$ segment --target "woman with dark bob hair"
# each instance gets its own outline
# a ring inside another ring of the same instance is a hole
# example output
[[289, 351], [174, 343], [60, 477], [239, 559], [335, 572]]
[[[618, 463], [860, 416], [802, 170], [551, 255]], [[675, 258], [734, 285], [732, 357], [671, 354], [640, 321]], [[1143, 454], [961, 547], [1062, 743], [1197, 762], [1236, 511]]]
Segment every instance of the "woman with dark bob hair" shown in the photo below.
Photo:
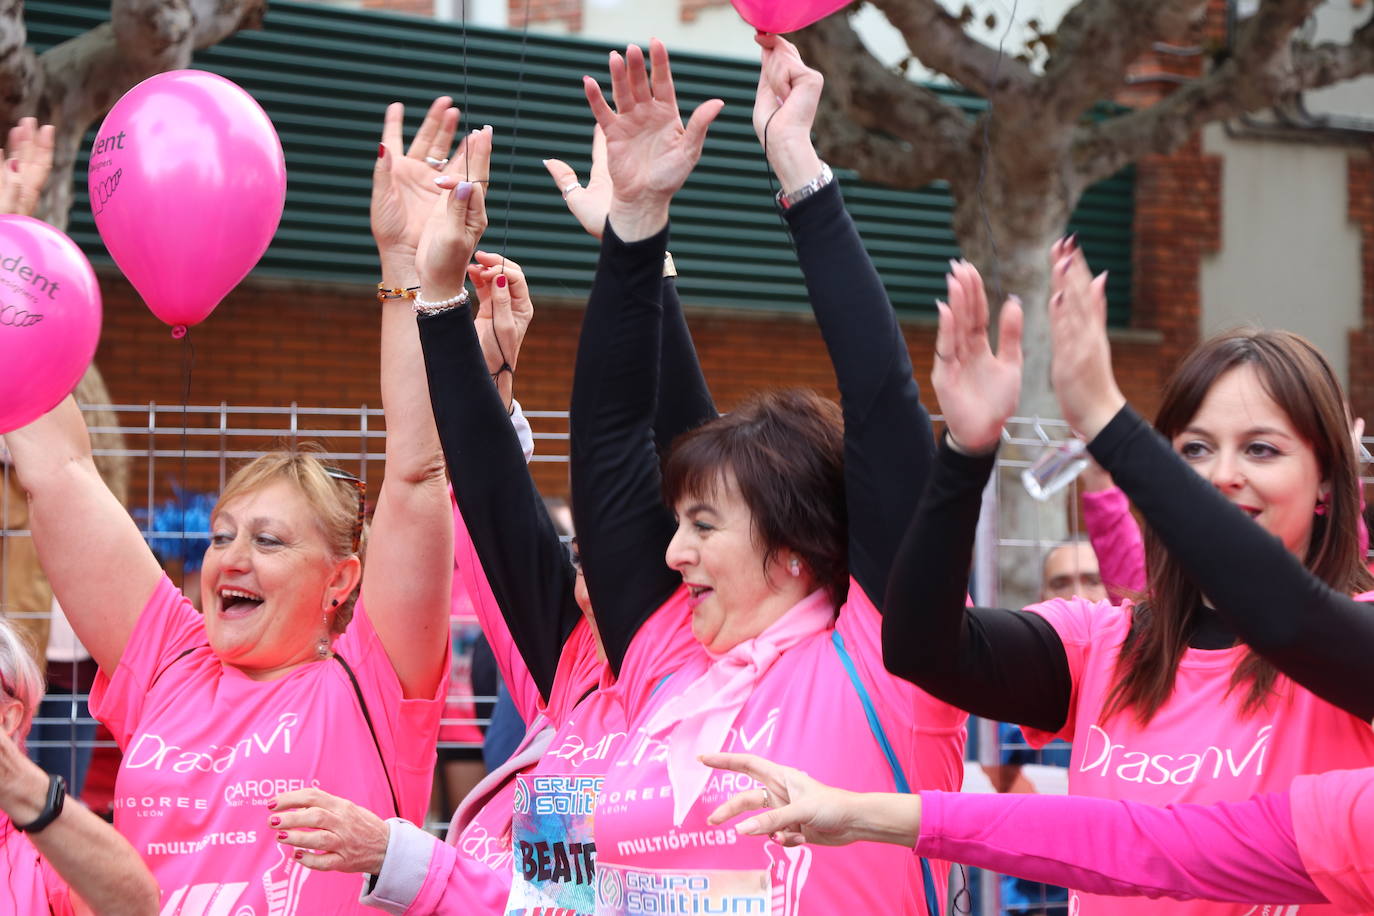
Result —
[[[663, 45], [651, 43], [652, 79], [638, 47], [610, 58], [615, 110], [589, 78], [586, 94], [606, 140], [614, 192], [578, 351], [571, 416], [573, 503], [588, 590], [597, 614], [644, 618], [666, 602], [678, 602], [698, 645], [665, 677], [651, 663], [658, 648], [642, 630], [634, 637], [614, 688], [624, 707], [627, 732], [607, 742], [611, 755], [595, 812], [595, 913], [724, 912], [934, 912], [940, 908], [945, 872], [892, 847], [799, 851], [711, 826], [705, 819], [737, 786], [699, 763], [698, 754], [716, 750], [760, 749], [854, 788], [909, 791], [911, 786], [956, 789], [961, 782], [964, 715], [881, 669], [879, 597], [933, 452], [933, 437], [895, 316], [830, 173], [815, 153], [809, 136], [823, 80], [784, 39], [762, 35], [763, 68], [754, 115], [755, 127], [783, 190], [780, 200], [839, 385], [841, 406], [805, 391], [763, 392], [677, 439], [661, 470], [652, 428], [656, 393], [676, 383], [659, 361], [663, 314], [658, 281], [665, 264], [669, 203], [694, 166], [719, 101], [704, 102], [683, 128]], [[656, 582], [658, 605], [619, 606]]]
[[[986, 339], [987, 302], [974, 269], [961, 267], [959, 293], [941, 312], [940, 355], [932, 379], [948, 425], [933, 473], [893, 571], [884, 626], [884, 656], [889, 669], [975, 714], [1020, 723], [1033, 744], [1060, 737], [1073, 742], [1069, 793], [1158, 804], [1229, 801], [1286, 789], [1295, 776], [1374, 764], [1374, 689], [1368, 671], [1344, 681], [1312, 675], [1334, 655], [1349, 654], [1339, 631], [1327, 629], [1324, 654], [1292, 641], [1293, 624], [1321, 593], [1360, 594], [1374, 585], [1358, 554], [1358, 469], [1341, 390], [1328, 364], [1310, 343], [1288, 332], [1245, 330], [1218, 335], [1191, 352], [1166, 386], [1154, 431], [1125, 404], [1111, 372], [1102, 277], [1092, 278], [1081, 252], [1069, 241], [1054, 249], [1051, 318], [1056, 343], [1051, 374], [1066, 420], [1090, 441], [1091, 452], [1143, 512], [1147, 521], [1149, 591], [1140, 602], [1114, 606], [1077, 599], [1048, 601], [1021, 612], [965, 607], [963, 586], [983, 487], [994, 465], [998, 436], [1019, 395], [1020, 360], [992, 354]], [[1156, 912], [1161, 903], [1099, 899], [1084, 892], [1075, 904], [1084, 915]], [[1307, 571], [1281, 587], [1271, 576], [1274, 541]], [[1242, 915], [1246, 906], [1199, 902], [1167, 905], [1170, 913]], [[1208, 511], [1219, 495], [1254, 521], [1237, 535], [1235, 510]], [[1236, 625], [1246, 617], [1269, 620], [1265, 626]]]
[[[406, 291], [420, 304], [446, 301], [462, 290], [463, 271], [452, 272], [440, 249], [459, 248], [464, 266], [487, 222], [479, 184], [442, 192], [424, 158], [448, 158], [459, 114], [444, 97], [432, 105], [408, 153], [402, 147], [402, 106], [389, 107], [373, 176], [372, 227], [381, 259], [381, 393], [387, 421], [386, 474], [369, 534], [362, 483], [303, 449], [268, 453], [235, 472], [214, 507], [201, 584], [202, 615], [164, 574], [136, 526], [96, 473], [85, 425], [73, 399], [6, 438], [31, 506], [31, 526], [39, 557], [75, 630], [100, 666], [90, 705], [124, 750], [115, 799], [115, 825], [133, 844], [159, 880], [167, 912], [345, 913], [361, 911], [356, 878], [302, 867], [336, 841], [333, 822], [313, 814], [292, 819], [298, 803], [275, 801], [281, 793], [325, 790], [349, 796], [373, 812], [419, 819], [426, 811], [446, 683], [453, 524], [441, 449], [430, 409], [414, 312]], [[453, 168], [485, 177], [491, 133], [479, 130], [469, 137]], [[306, 833], [309, 852], [279, 843]]]

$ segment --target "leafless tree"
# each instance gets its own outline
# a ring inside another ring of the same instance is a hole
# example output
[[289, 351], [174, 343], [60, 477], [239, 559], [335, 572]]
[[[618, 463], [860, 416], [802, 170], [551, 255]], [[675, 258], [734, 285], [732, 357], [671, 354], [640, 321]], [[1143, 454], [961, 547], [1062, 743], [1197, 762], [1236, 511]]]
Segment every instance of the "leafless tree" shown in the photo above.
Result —
[[[818, 148], [830, 162], [856, 170], [866, 181], [916, 189], [940, 178], [948, 182], [954, 201], [954, 230], [965, 257], [1027, 303], [1026, 362], [1021, 410], [1028, 415], [1053, 416], [1058, 412], [1048, 385], [1048, 345], [1044, 303], [1049, 287], [1047, 250], [1063, 233], [1084, 189], [1146, 155], [1171, 152], [1207, 124], [1278, 105], [1308, 91], [1374, 72], [1374, 15], [1344, 42], [1305, 43], [1296, 36], [1320, 0], [1256, 0], [1253, 13], [1239, 22], [1224, 53], [1214, 54], [1205, 70], [1156, 103], [1101, 120], [1087, 117], [1094, 105], [1114, 98], [1127, 84], [1128, 68], [1159, 43], [1197, 43], [1205, 15], [1223, 4], [1206, 0], [1082, 0], [1067, 11], [1054, 32], [1036, 35], [1043, 67], [1010, 49], [1005, 54], [970, 33], [971, 10], [956, 16], [935, 0], [869, 0], [901, 34], [914, 60], [991, 102], [990, 113], [970, 116], [907, 76], [905, 66], [887, 67], [869, 51], [849, 21], [858, 4], [794, 35], [804, 57], [826, 75], [826, 90], [817, 126]], [[1036, 507], [1019, 492], [1004, 506], [1003, 523], [1027, 532]], [[1039, 530], [1053, 537], [1065, 530], [1062, 510], [1040, 515]], [[1037, 571], [1022, 568], [1014, 580], [1019, 598], [1033, 597]]]
[[58, 228], [65, 228], [72, 201], [72, 172], [83, 135], [126, 91], [144, 79], [164, 71], [189, 66], [193, 52], [213, 45], [245, 28], [260, 28], [267, 0], [111, 0], [111, 20], [37, 55], [28, 45], [22, 0], [0, 0], [0, 126], [7, 128], [21, 117], [32, 115], [57, 127], [54, 168], [37, 215]]

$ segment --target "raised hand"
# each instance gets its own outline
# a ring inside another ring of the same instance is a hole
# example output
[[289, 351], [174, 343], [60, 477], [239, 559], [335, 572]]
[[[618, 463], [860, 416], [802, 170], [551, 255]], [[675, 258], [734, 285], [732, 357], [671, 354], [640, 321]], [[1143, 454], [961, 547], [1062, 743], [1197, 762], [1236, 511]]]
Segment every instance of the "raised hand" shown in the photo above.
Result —
[[44, 125], [40, 128], [35, 117], [25, 117], [9, 131], [6, 147], [0, 153], [0, 214], [14, 214], [32, 216], [36, 210], [41, 192], [51, 170], [53, 155], [55, 130], [53, 125]]
[[[450, 298], [462, 289], [468, 264], [487, 225], [484, 188], [480, 180], [466, 181], [446, 172], [431, 181], [442, 191], [434, 200], [418, 242], [415, 265], [423, 298], [432, 302]], [[471, 132], [464, 143], [474, 174], [485, 174], [489, 167], [492, 135], [489, 129]]]
[[422, 231], [430, 215], [433, 203], [445, 190], [434, 181], [441, 176], [455, 177], [459, 180], [487, 181], [490, 157], [490, 128], [482, 129], [489, 136], [484, 155], [477, 151], [468, 157], [469, 140], [465, 138], [454, 152], [453, 142], [460, 115], [449, 96], [441, 96], [432, 103], [408, 150], [403, 148], [402, 128], [404, 109], [402, 103], [393, 103], [387, 108], [374, 178], [371, 212], [372, 231], [384, 260], [391, 257], [403, 262], [414, 258]]
[[1052, 270], [1049, 316], [1052, 347], [1051, 382], [1066, 421], [1089, 441], [1111, 420], [1125, 402], [1113, 374], [1106, 325], [1105, 272], [1093, 278], [1081, 250], [1070, 238], [1055, 243], [1051, 250]]
[[609, 218], [618, 236], [629, 242], [649, 237], [664, 228], [671, 198], [684, 183], [700, 157], [708, 127], [723, 107], [723, 100], [711, 99], [698, 106], [684, 128], [678, 106], [666, 49], [656, 38], [649, 46], [653, 69], [651, 80], [641, 48], [631, 44], [623, 57], [614, 51], [609, 55], [614, 109], [607, 102], [599, 85], [590, 77], [584, 77], [584, 88], [592, 113], [606, 137], [608, 171], [614, 186]]
[[480, 304], [475, 323], [488, 369], [509, 410], [512, 394], [513, 378], [523, 340], [534, 315], [534, 309], [523, 271], [517, 263], [494, 253], [479, 251], [475, 253], [476, 264], [468, 265], [468, 275], [473, 283]]
[[593, 135], [591, 172], [587, 184], [583, 186], [572, 168], [560, 159], [545, 159], [544, 164], [570, 211], [588, 233], [597, 239], [601, 238], [609, 210], [614, 188], [607, 164], [606, 136], [598, 124]]
[[937, 302], [939, 317], [932, 381], [950, 437], [956, 449], [971, 454], [985, 453], [995, 449], [1006, 420], [1014, 413], [1020, 393], [1022, 358], [1021, 348], [1022, 312], [1019, 300], [1012, 295], [1003, 305], [999, 323], [999, 349], [993, 353], [988, 338], [989, 308], [982, 279], [975, 268], [965, 261], [951, 261], [951, 273], [946, 276], [949, 302]]
[[822, 73], [806, 66], [795, 46], [779, 35], [759, 34], [754, 37], [762, 49], [760, 78], [753, 111], [753, 127], [786, 194], [817, 177], [821, 170], [821, 161], [812, 144], [811, 133], [824, 83]]
[[385, 821], [372, 812], [348, 800], [313, 788], [279, 794], [269, 804], [268, 822], [279, 843], [294, 848], [293, 857], [307, 867], [317, 870], [377, 874], [382, 867], [389, 837], [389, 828]]
[[708, 824], [719, 824], [748, 811], [757, 813], [736, 825], [737, 832], [746, 835], [767, 835], [780, 845], [793, 846], [809, 843], [836, 847], [862, 840], [914, 844], [919, 828], [919, 797], [872, 793], [856, 793], [824, 785], [801, 771], [746, 753], [706, 753], [700, 758], [706, 765], [752, 776], [762, 787], [738, 793], [709, 815]]

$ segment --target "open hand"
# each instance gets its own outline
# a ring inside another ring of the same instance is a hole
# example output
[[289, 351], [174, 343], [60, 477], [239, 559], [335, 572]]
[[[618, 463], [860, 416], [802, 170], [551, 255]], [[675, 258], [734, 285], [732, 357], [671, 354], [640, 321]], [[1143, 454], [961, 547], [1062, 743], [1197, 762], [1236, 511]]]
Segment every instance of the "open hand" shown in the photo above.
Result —
[[951, 262], [951, 273], [946, 276], [949, 303], [937, 302], [939, 317], [932, 381], [951, 440], [958, 450], [974, 455], [995, 450], [1005, 422], [1015, 410], [1020, 393], [1022, 361], [1021, 338], [1023, 316], [1019, 300], [1013, 296], [1004, 303], [1000, 316], [998, 352], [994, 353], [988, 339], [989, 308], [982, 279], [975, 268], [966, 261]]
[[607, 151], [605, 135], [598, 124], [593, 130], [592, 159], [589, 181], [583, 187], [575, 171], [562, 160], [546, 159], [544, 164], [570, 211], [588, 233], [599, 240], [602, 236], [614, 189], [614, 185], [607, 165]]
[[608, 171], [614, 186], [610, 217], [618, 235], [627, 242], [643, 239], [659, 231], [666, 221], [668, 205], [699, 160], [708, 127], [724, 106], [723, 100], [711, 99], [698, 106], [684, 128], [677, 101], [666, 49], [657, 39], [651, 41], [652, 80], [646, 67], [643, 52], [638, 46], [630, 45], [623, 56], [613, 51], [609, 57], [614, 109], [607, 102], [596, 80], [584, 76], [584, 88], [592, 113], [606, 137]]
[[0, 193], [0, 214], [13, 214], [33, 216], [37, 208], [40, 194], [51, 170], [53, 157], [55, 128], [50, 124], [39, 127], [36, 118], [22, 118], [9, 132], [6, 147], [0, 151]]
[[[827, 786], [797, 769], [781, 765], [750, 754], [716, 752], [702, 755], [701, 759], [706, 765], [751, 776], [761, 784], [761, 788], [742, 791], [717, 808], [708, 818], [709, 824], [719, 824], [746, 812], [752, 812], [752, 816], [736, 825], [737, 832], [746, 835], [767, 835], [784, 847], [805, 844], [839, 846], [862, 840], [893, 841], [892, 825], [881, 824], [870, 815], [877, 813], [882, 822], [889, 819], [882, 806], [895, 813], [898, 808], [890, 803], [894, 796], [872, 796]], [[899, 841], [913, 843], [920, 819], [916, 823], [903, 825], [910, 828], [910, 841], [903, 834]], [[881, 807], [873, 805], [875, 798]]]
[[1106, 272], [1093, 278], [1082, 252], [1071, 239], [1055, 242], [1051, 252], [1052, 268], [1049, 320], [1052, 346], [1051, 382], [1066, 421], [1090, 442], [1126, 402], [1113, 375], [1106, 326]]
[[284, 793], [275, 797], [269, 805], [268, 823], [278, 841], [287, 847], [295, 847], [294, 858], [306, 867], [317, 870], [377, 874], [380, 870], [385, 857], [390, 827], [373, 812], [347, 800], [313, 788]]

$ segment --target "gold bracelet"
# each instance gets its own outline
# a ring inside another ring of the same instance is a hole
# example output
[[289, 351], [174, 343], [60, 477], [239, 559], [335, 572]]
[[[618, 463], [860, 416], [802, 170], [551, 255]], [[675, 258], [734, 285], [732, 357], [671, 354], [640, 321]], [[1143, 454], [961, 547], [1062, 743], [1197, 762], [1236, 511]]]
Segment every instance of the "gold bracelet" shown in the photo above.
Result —
[[386, 287], [381, 283], [377, 283], [377, 297], [378, 301], [413, 299], [416, 297], [419, 287], [403, 288], [390, 288]]

